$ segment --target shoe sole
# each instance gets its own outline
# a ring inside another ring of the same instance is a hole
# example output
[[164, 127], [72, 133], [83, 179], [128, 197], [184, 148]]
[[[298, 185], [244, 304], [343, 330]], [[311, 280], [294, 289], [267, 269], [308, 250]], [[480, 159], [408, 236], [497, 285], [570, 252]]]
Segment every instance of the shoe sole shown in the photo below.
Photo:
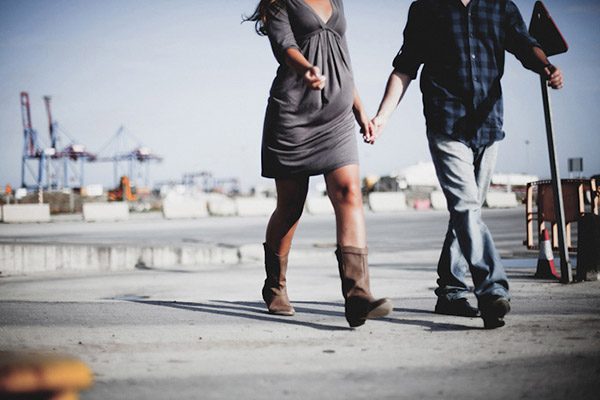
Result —
[[441, 310], [436, 307], [434, 310], [434, 313], [442, 315], [456, 316], [461, 317], [472, 318], [476, 318], [481, 316], [481, 313], [479, 312], [472, 314], [467, 315], [466, 313], [454, 313], [449, 311]]
[[483, 318], [484, 324], [484, 329], [488, 330], [493, 329], [499, 328], [505, 326], [505, 322], [502, 317], [497, 317], [499, 318]]

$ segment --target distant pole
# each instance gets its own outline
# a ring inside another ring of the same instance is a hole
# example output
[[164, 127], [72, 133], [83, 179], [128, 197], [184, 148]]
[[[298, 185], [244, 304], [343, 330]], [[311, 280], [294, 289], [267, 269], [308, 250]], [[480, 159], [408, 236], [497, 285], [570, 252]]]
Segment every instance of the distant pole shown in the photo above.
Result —
[[49, 156], [46, 161], [45, 167], [46, 171], [46, 183], [45, 187], [50, 191], [52, 189], [52, 185], [51, 168], [50, 169], [52, 160], [51, 156]]
[[57, 139], [56, 134], [55, 125], [52, 118], [51, 109], [51, 97], [49, 96], [44, 96], [43, 98], [45, 103], [48, 120], [49, 134], [52, 148], [56, 149], [57, 145]]
[[564, 223], [565, 219], [561, 180], [556, 159], [555, 138], [552, 123], [552, 117], [548, 87], [546, 77], [542, 76], [540, 78], [545, 119], [549, 155], [552, 178], [552, 183], [554, 198], [555, 214], [557, 219], [559, 248], [561, 275], [561, 283], [572, 283], [572, 269], [570, 263], [567, 245], [566, 244], [565, 227]]
[[21, 188], [27, 188], [26, 179], [27, 164], [29, 157], [33, 156], [35, 153], [33, 137], [33, 130], [31, 120], [31, 113], [28, 92], [20, 92], [20, 99], [21, 111], [23, 130], [24, 144], [23, 148], [21, 172]]
[[85, 185], [84, 174], [84, 165], [85, 157], [81, 157], [79, 161], [80, 161], [80, 189], [83, 189]]
[[26, 186], [25, 180], [26, 166], [27, 159], [25, 154], [22, 155], [21, 174], [21, 188], [25, 188]]
[[42, 151], [40, 154], [38, 161], [38, 174], [37, 185], [40, 189], [43, 185], [44, 181], [45, 163], [46, 161], [44, 152]]
[[[552, 118], [547, 78], [542, 72], [540, 77], [545, 121], [553, 189], [555, 213], [557, 219], [558, 231], [559, 250], [561, 265], [561, 283], [572, 283], [572, 273], [566, 241], [565, 230], [565, 218], [562, 191], [562, 184], [557, 163], [554, 132], [552, 125]], [[558, 54], [564, 53], [568, 51], [568, 45], [544, 4], [540, 1], [536, 1], [533, 12], [529, 28], [529, 32], [539, 43], [548, 57]]]
[[64, 187], [70, 187], [69, 182], [69, 177], [68, 179], [69, 173], [68, 174], [69, 162], [69, 157], [67, 156], [64, 157], [63, 166], [63, 177]]

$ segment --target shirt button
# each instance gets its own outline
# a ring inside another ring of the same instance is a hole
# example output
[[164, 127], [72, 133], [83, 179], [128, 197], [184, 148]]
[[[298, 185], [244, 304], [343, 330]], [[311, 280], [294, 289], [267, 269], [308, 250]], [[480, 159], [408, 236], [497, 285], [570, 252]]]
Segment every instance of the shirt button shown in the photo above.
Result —
[[476, 59], [476, 55], [474, 54], [472, 54], [471, 57], [474, 61]]

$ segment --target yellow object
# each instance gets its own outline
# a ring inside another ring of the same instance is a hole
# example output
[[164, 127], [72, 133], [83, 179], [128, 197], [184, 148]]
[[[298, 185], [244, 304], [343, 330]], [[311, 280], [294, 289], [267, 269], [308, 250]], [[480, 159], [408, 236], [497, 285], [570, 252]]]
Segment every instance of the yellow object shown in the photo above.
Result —
[[93, 374], [86, 364], [76, 359], [64, 356], [41, 354], [31, 354], [0, 352], [0, 398], [4, 395], [21, 395], [48, 394], [48, 399], [57, 400], [70, 400], [77, 399], [79, 391], [90, 387], [93, 382]]

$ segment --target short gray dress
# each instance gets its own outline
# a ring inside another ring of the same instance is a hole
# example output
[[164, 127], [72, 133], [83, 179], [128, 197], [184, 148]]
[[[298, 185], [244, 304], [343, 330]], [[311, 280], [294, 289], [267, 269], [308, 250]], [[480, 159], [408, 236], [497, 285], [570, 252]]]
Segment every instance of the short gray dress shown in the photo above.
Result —
[[[331, 18], [325, 23], [304, 0], [283, 0], [281, 9], [271, 10], [266, 27], [273, 51], [280, 65], [271, 88], [264, 124], [262, 143], [262, 177], [283, 178], [301, 175], [320, 175], [346, 165], [358, 163], [355, 120], [352, 111], [354, 95], [354, 85], [349, 54], [345, 38], [346, 23], [343, 10], [342, 0], [330, 0], [333, 10]], [[301, 75], [285, 63], [285, 51], [290, 48], [298, 48], [309, 62], [321, 69], [321, 73], [327, 77], [325, 88], [321, 91], [309, 89]]]

